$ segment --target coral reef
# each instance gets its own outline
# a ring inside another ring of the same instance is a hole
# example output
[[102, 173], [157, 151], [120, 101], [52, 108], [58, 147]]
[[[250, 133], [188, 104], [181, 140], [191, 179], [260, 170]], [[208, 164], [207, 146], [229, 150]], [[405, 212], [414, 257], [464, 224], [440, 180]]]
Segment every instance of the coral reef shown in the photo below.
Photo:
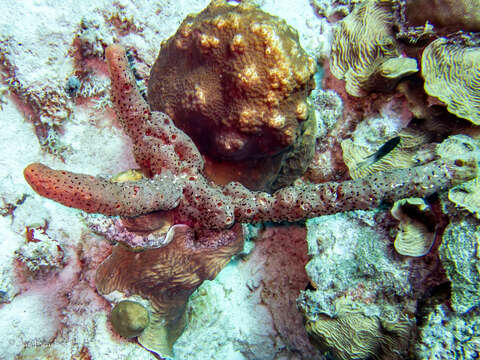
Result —
[[[409, 264], [390, 256], [384, 233], [374, 212], [355, 211], [307, 220], [307, 232], [308, 252], [311, 258], [306, 267], [313, 289], [302, 291], [296, 303], [305, 316], [307, 330], [313, 337], [320, 348], [333, 354], [340, 359], [403, 359], [409, 352], [408, 345], [413, 339], [415, 328], [411, 315], [414, 304], [411, 299], [417, 291], [409, 279], [411, 269]], [[419, 269], [420, 273], [425, 269]]]
[[[309, 115], [306, 120], [297, 119], [294, 142], [272, 154], [253, 154], [252, 168], [241, 168], [248, 160], [214, 159], [193, 135], [178, 129], [175, 118], [151, 110], [136, 82], [145, 82], [158, 50], [158, 39], [173, 35], [185, 12], [199, 11], [206, 3], [120, 1], [85, 12], [83, 3], [72, 21], [63, 11], [56, 22], [74, 24], [52, 37], [63, 55], [52, 53], [52, 61], [74, 58], [74, 70], [67, 65], [47, 82], [39, 71], [39, 82], [56, 84], [76, 112], [61, 131], [50, 131], [51, 139], [73, 145], [63, 165], [56, 156], [42, 155], [32, 146], [27, 155], [4, 152], [6, 172], [16, 178], [22, 175], [9, 164], [18, 161], [15, 169], [34, 162], [24, 173], [36, 191], [67, 205], [119, 217], [80, 214], [35, 195], [23, 182], [7, 195], [1, 194], [2, 220], [3, 237], [18, 240], [16, 249], [6, 243], [0, 268], [0, 300], [12, 304], [2, 304], [2, 337], [10, 349], [0, 348], [1, 358], [81, 358], [104, 359], [114, 352], [120, 358], [150, 359], [154, 357], [134, 341], [121, 338], [111, 331], [126, 337], [135, 336], [148, 348], [171, 355], [173, 341], [176, 359], [211, 358], [271, 360], [275, 358], [324, 359], [313, 345], [323, 344], [335, 358], [367, 357], [392, 358], [405, 355], [414, 335], [417, 300], [427, 288], [447, 280], [439, 265], [436, 246], [426, 256], [415, 258], [400, 256], [394, 252], [395, 222], [383, 204], [408, 196], [429, 196], [477, 176], [476, 161], [463, 154], [435, 154], [432, 150], [456, 125], [432, 135], [424, 129], [420, 111], [396, 116], [379, 109], [393, 104], [407, 110], [407, 102], [400, 96], [373, 93], [363, 100], [343, 94], [340, 80], [334, 88], [344, 97], [343, 102], [332, 90], [319, 90], [313, 100], [319, 123], [313, 121], [311, 104], [305, 100]], [[211, 279], [240, 247], [226, 245], [243, 222], [294, 220], [380, 205], [383, 210], [347, 213], [322, 218], [319, 223], [325, 233], [316, 240], [319, 248], [308, 267], [311, 283], [298, 301], [313, 339], [310, 344], [294, 299], [307, 284], [304, 227], [268, 225], [250, 256], [242, 253], [215, 280], [202, 283], [206, 260], [216, 264]], [[220, 49], [203, 52], [199, 30], [222, 40], [227, 37], [210, 22], [214, 17], [228, 18], [231, 13], [259, 14], [259, 10], [244, 1], [233, 7], [219, 0], [219, 14], [211, 9], [188, 18], [171, 40], [184, 40], [180, 32], [189, 20], [195, 27], [189, 49], [206, 59]], [[32, 207], [46, 214], [62, 251], [46, 238], [25, 244], [23, 218]], [[105, 310], [126, 300], [139, 301], [152, 316], [150, 324], [126, 325], [136, 330], [123, 332], [125, 315], [108, 317]], [[469, 316], [475, 309], [462, 316], [451, 315], [465, 320], [465, 335], [447, 326], [444, 344], [455, 346], [456, 356], [475, 353], [475, 323]], [[448, 191], [457, 209], [441, 194], [448, 215], [462, 217], [475, 212], [473, 180]], [[111, 73], [113, 102], [124, 137], [109, 110], [86, 116], [94, 95], [102, 108], [110, 86], [101, 57], [107, 44], [119, 42], [128, 48], [127, 57], [118, 46], [107, 48], [107, 60]], [[356, 0], [312, 1], [332, 22], [363, 5]], [[374, 60], [386, 67], [402, 56], [419, 57], [411, 48], [403, 54], [404, 39], [395, 38], [391, 20], [379, 27], [397, 49], [392, 61], [384, 52]], [[360, 148], [349, 176], [339, 143], [351, 136], [354, 128], [375, 134], [370, 137], [353, 136], [354, 145]], [[322, 18], [322, 32], [303, 42], [292, 35], [302, 57], [312, 42], [322, 41], [322, 48], [329, 48], [329, 24]], [[153, 290], [170, 294], [181, 291], [184, 310], [175, 305], [159, 312]], [[393, 88], [398, 79], [379, 79], [376, 69], [361, 87], [360, 93]], [[16, 258], [23, 267], [50, 277], [37, 276], [20, 285], [6, 263]], [[0, 48], [12, 51], [24, 46], [26, 54], [38, 55], [24, 39], [0, 43]], [[298, 23], [276, 11], [298, 29], [311, 28], [313, 14], [300, 13]], [[304, 180], [291, 181], [301, 175], [314, 149], [313, 144], [318, 135], [314, 167]], [[178, 229], [186, 230], [191, 247], [179, 248], [174, 235]], [[293, 14], [297, 4], [262, 1], [262, 9], [286, 7]], [[189, 105], [197, 93], [178, 91], [175, 100]], [[420, 91], [427, 110], [446, 109]], [[299, 85], [305, 99], [314, 82], [309, 78]], [[80, 127], [89, 123], [88, 134], [103, 130], [103, 136], [80, 136]], [[265, 16], [274, 33], [282, 35], [276, 18]], [[13, 118], [8, 111], [8, 121], [2, 121], [1, 144]], [[461, 293], [458, 276], [449, 271], [454, 291]], [[214, 130], [225, 129], [221, 117], [214, 117]], [[202, 248], [201, 264], [187, 262]], [[46, 332], [32, 333], [37, 317]], [[79, 144], [87, 141], [92, 149], [86, 156]], [[409, 79], [420, 89], [423, 82], [419, 75]], [[17, 76], [16, 59], [5, 51]], [[407, 139], [403, 134], [417, 126], [419, 131]], [[3, 109], [15, 108], [8, 94]], [[57, 172], [39, 163], [70, 170]], [[91, 229], [106, 236], [110, 243], [91, 233]], [[111, 173], [141, 167], [111, 178]], [[280, 131], [264, 125], [260, 131]], [[50, 111], [34, 107], [33, 114]], [[77, 173], [103, 174], [95, 178]], [[39, 296], [31, 307], [31, 293]], [[380, 8], [389, 8], [388, 2], [380, 1]], [[18, 78], [27, 88], [32, 82]], [[269, 194], [258, 190], [281, 190]], [[113, 247], [112, 256], [101, 265]], [[407, 140], [418, 140], [409, 148]], [[135, 161], [129, 148], [133, 142]], [[87, 228], [79, 224], [87, 217]], [[231, 170], [243, 171], [243, 178]], [[124, 293], [118, 303], [118, 289]], [[295, 102], [286, 102], [291, 111]], [[203, 136], [213, 138], [213, 130]], [[190, 278], [198, 280], [191, 288]], [[197, 268], [186, 269], [186, 262]], [[417, 50], [427, 43], [419, 41]], [[162, 51], [169, 47], [166, 39]], [[157, 76], [168, 74], [167, 68]]]
[[[106, 53], [112, 78], [112, 96], [122, 125], [134, 143], [134, 155], [145, 174], [154, 177], [131, 181], [136, 176], [126, 175], [126, 181], [117, 182], [61, 171], [54, 171], [41, 164], [33, 164], [25, 169], [25, 178], [37, 192], [67, 205], [78, 207], [91, 212], [101, 212], [111, 215], [136, 216], [159, 210], [172, 210], [177, 222], [193, 225], [197, 230], [192, 230], [184, 224], [180, 231], [177, 224], [169, 232], [184, 234], [166, 246], [135, 253], [117, 244], [110, 258], [105, 261], [97, 272], [97, 287], [101, 293], [108, 293], [116, 289], [138, 294], [151, 300], [153, 310], [151, 323], [139, 337], [140, 344], [159, 353], [171, 354], [173, 344], [183, 330], [185, 305], [192, 292], [207, 278], [212, 278], [241, 247], [236, 246], [241, 235], [232, 235], [231, 230], [224, 230], [236, 222], [296, 220], [316, 215], [332, 213], [357, 208], [376, 206], [382, 201], [415, 195], [427, 195], [477, 176], [476, 160], [439, 160], [420, 167], [377, 174], [355, 181], [283, 188], [272, 195], [250, 191], [238, 183], [231, 183], [223, 189], [209, 184], [202, 174], [203, 160], [194, 145], [185, 133], [175, 127], [170, 119], [162, 113], [150, 111], [137, 89], [123, 49], [118, 46], [110, 46]], [[194, 237], [197, 245], [220, 249], [209, 257], [200, 251], [199, 256], [203, 261], [212, 261], [212, 265], [206, 264], [204, 270], [185, 268], [186, 261], [181, 259], [191, 257], [189, 249]], [[178, 284], [168, 276], [163, 277], [159, 264], [180, 275]], [[176, 294], [173, 301], [166, 301], [166, 295]], [[189, 278], [197, 280], [190, 284]], [[191, 243], [187, 247], [183, 241]]]
[[357, 208], [362, 209], [376, 206], [386, 200], [390, 201], [405, 197], [424, 196], [474, 178], [477, 172], [476, 160], [470, 159], [439, 160], [417, 167], [375, 174], [357, 181], [305, 185], [300, 187], [286, 187], [272, 194], [253, 192], [236, 183], [231, 183], [223, 189], [210, 184], [201, 173], [203, 162], [200, 154], [186, 134], [175, 127], [166, 115], [151, 111], [137, 90], [122, 47], [112, 46], [107, 49], [107, 57], [112, 75], [112, 92], [118, 115], [127, 133], [134, 141], [134, 154], [138, 163], [147, 174], [157, 174], [151, 179], [113, 183], [99, 178], [62, 171], [56, 171], [39, 164], [33, 164], [24, 169], [25, 178], [39, 194], [53, 199], [65, 205], [80, 208], [86, 211], [100, 212], [111, 215], [136, 216], [159, 210], [168, 210], [177, 206], [174, 210], [179, 220], [198, 228], [229, 228], [235, 221], [248, 222], [295, 220]]
[[469, 120], [476, 125], [480, 125], [480, 92], [478, 84], [480, 83], [480, 35], [472, 35], [464, 34], [453, 37], [447, 38], [442, 37], [429, 44], [422, 53], [422, 75], [425, 80], [425, 90], [428, 94], [437, 98], [447, 105], [448, 111], [458, 116]]

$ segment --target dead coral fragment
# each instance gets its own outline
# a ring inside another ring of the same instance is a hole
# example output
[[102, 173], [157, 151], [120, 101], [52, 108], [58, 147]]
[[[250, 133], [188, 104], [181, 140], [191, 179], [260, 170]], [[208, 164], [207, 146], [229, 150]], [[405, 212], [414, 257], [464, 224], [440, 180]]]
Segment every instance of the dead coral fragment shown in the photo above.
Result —
[[173, 344], [181, 334], [185, 326], [185, 311], [188, 299], [193, 292], [206, 280], [213, 280], [221, 269], [228, 263], [231, 257], [243, 248], [243, 235], [241, 225], [235, 225], [231, 230], [217, 231], [203, 230], [195, 234], [194, 230], [185, 225], [176, 225], [171, 228], [167, 237], [171, 237], [171, 242], [164, 247], [136, 252], [122, 245], [115, 246], [112, 253], [98, 268], [96, 278], [96, 283], [99, 293], [106, 294], [116, 290], [138, 295], [150, 301], [152, 308], [150, 325], [142, 332], [138, 339], [143, 346], [164, 356], [171, 356]]
[[426, 255], [430, 250], [435, 240], [436, 220], [434, 215], [431, 210], [430, 206], [422, 198], [410, 198], [400, 200], [396, 202], [391, 210], [393, 217], [400, 221], [397, 234], [395, 239], [394, 246], [397, 252], [402, 255], [417, 257]]
[[448, 111], [459, 117], [464, 118], [479, 126], [480, 124], [480, 35], [463, 35], [450, 39], [444, 38], [440, 38], [429, 44], [422, 54], [422, 75], [425, 80], [424, 89], [430, 95], [436, 97], [446, 104]]
[[362, 96], [373, 90], [380, 90], [387, 91], [392, 89], [402, 77], [415, 73], [419, 70], [415, 59], [402, 57], [398, 46], [391, 29], [393, 22], [393, 15], [390, 3], [376, 0], [368, 0], [360, 4], [357, 4], [353, 12], [342, 21], [335, 30], [333, 39], [330, 70], [335, 77], [346, 80], [346, 89], [349, 94], [357, 97]]

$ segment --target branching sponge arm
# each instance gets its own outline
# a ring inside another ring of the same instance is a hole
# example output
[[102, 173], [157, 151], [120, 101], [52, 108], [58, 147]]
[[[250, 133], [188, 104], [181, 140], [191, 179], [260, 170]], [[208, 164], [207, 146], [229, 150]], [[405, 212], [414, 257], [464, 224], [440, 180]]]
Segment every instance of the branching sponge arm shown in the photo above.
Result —
[[477, 163], [474, 159], [466, 161], [460, 160], [438, 160], [425, 165], [406, 169], [398, 169], [386, 172], [379, 172], [363, 178], [338, 183], [334, 182], [308, 185], [301, 187], [288, 187], [280, 190], [273, 194], [251, 192], [237, 184], [230, 184], [225, 191], [232, 197], [235, 208], [236, 221], [245, 222], [280, 221], [296, 221], [313, 217], [358, 209], [368, 209], [377, 207], [384, 201], [392, 202], [403, 198], [428, 196], [474, 178], [478, 173]]
[[31, 187], [40, 195], [56, 201], [66, 206], [77, 208], [90, 213], [102, 213], [106, 215], [136, 216], [160, 209], [169, 210], [177, 206], [181, 195], [181, 186], [170, 172], [165, 172], [153, 179], [144, 179], [137, 181], [118, 183], [111, 182], [107, 180], [87, 175], [52, 169], [42, 164], [34, 163], [25, 168], [24, 173], [25, 178]]

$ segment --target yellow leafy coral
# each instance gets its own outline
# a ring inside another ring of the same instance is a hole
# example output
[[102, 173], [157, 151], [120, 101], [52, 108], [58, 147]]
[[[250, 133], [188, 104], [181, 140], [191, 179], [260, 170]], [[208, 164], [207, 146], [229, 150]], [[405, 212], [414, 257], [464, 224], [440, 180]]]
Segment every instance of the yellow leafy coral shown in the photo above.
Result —
[[346, 83], [346, 90], [349, 94], [357, 97], [366, 95], [370, 90], [391, 90], [402, 77], [412, 74], [418, 71], [416, 60], [412, 58], [401, 57], [401, 52], [393, 34], [392, 27], [394, 21], [391, 1], [368, 0], [357, 4], [355, 8], [334, 30], [330, 67], [332, 74], [339, 79], [344, 79]]
[[336, 302], [337, 313], [335, 317], [321, 314], [314, 318], [307, 318], [306, 327], [307, 331], [316, 341], [321, 348], [331, 352], [340, 360], [349, 360], [353, 359], [362, 360], [370, 359], [381, 360], [400, 360], [404, 358], [409, 340], [409, 333], [412, 328], [412, 321], [403, 315], [394, 321], [383, 320], [376, 316], [366, 316], [360, 308], [356, 308], [348, 299], [339, 298]]
[[476, 125], [480, 125], [480, 35], [461, 35], [450, 39], [442, 37], [429, 44], [425, 49], [422, 55], [422, 75], [425, 80], [424, 89], [430, 95], [436, 97], [447, 105], [447, 110], [459, 117], [467, 119]]

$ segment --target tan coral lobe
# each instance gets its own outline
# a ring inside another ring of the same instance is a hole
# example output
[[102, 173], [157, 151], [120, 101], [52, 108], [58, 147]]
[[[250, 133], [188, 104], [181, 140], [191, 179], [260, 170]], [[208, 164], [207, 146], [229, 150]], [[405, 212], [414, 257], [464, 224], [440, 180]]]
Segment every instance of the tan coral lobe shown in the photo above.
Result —
[[476, 125], [480, 125], [480, 35], [466, 35], [468, 34], [450, 38], [440, 38], [429, 44], [423, 52], [422, 57], [422, 75], [425, 80], [424, 89], [430, 95], [436, 97], [446, 104], [448, 111], [462, 118], [467, 119]]

